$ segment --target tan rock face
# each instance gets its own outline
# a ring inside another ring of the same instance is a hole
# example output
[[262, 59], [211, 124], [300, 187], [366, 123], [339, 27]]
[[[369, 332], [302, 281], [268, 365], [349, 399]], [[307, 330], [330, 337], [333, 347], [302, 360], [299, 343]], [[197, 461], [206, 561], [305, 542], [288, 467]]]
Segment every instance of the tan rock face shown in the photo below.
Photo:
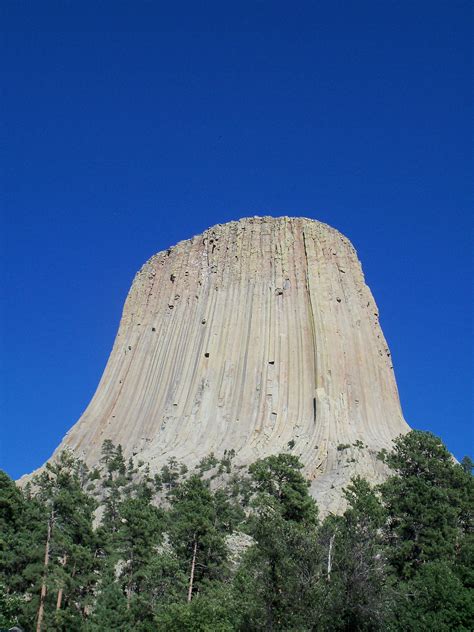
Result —
[[235, 449], [237, 463], [249, 463], [268, 454], [289, 451], [302, 457], [314, 494], [324, 511], [341, 509], [341, 489], [356, 472], [378, 481], [383, 471], [374, 454], [382, 448], [390, 448], [392, 438], [409, 429], [402, 416], [390, 355], [378, 321], [378, 310], [364, 279], [354, 248], [344, 236], [327, 225], [305, 218], [252, 218], [213, 227], [206, 232], [152, 257], [136, 276], [128, 296], [116, 340], [100, 384], [86, 411], [57, 449], [72, 448], [92, 466], [98, 462], [104, 438], [122, 444], [126, 456], [136, 454], [156, 471], [172, 456], [192, 467], [212, 450], [219, 458], [225, 450]]

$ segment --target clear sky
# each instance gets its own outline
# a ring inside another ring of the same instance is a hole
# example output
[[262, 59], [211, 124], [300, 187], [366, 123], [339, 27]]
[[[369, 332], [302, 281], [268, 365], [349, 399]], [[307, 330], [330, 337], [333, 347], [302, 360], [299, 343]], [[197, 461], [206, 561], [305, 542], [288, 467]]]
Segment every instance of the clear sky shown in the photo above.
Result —
[[246, 2], [44, 1], [3, 0], [0, 5], [2, 77], [1, 114], [1, 412], [1, 466], [14, 478], [42, 464], [85, 409], [99, 381], [115, 337], [122, 306], [134, 275], [149, 256], [214, 224], [251, 215], [294, 215], [323, 220], [346, 234], [355, 245], [380, 311], [382, 326], [391, 348], [405, 417], [412, 426], [439, 434], [458, 458], [473, 453], [472, 242], [472, 17], [470, 0]]

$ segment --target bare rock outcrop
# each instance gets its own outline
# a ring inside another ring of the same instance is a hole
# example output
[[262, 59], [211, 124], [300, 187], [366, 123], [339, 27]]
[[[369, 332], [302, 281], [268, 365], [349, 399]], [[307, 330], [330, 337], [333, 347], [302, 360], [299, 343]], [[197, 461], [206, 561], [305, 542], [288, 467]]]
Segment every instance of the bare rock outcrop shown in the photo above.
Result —
[[221, 457], [225, 450], [235, 449], [237, 463], [246, 464], [273, 453], [287, 450], [302, 457], [313, 493], [323, 510], [339, 511], [343, 505], [341, 490], [356, 472], [376, 482], [383, 474], [383, 467], [376, 457], [377, 450], [390, 447], [393, 438], [409, 429], [402, 415], [390, 354], [379, 324], [378, 310], [364, 278], [355, 250], [345, 236], [323, 223], [302, 218], [255, 217], [219, 225], [152, 257], [137, 274], [128, 295], [112, 353], [93, 399], [79, 421], [69, 431], [58, 449], [71, 448], [91, 466], [98, 462], [102, 443], [106, 438], [122, 445], [126, 456], [137, 455], [156, 471], [172, 456], [191, 467], [211, 452]]

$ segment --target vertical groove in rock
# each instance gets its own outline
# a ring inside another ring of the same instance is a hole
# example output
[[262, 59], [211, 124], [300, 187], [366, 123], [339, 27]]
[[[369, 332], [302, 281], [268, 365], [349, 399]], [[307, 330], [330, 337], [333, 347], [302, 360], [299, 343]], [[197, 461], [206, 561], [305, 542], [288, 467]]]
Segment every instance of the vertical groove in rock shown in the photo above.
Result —
[[[123, 446], [126, 455], [137, 454], [157, 470], [171, 455], [191, 466], [213, 450], [218, 457], [231, 448], [237, 451], [236, 460], [243, 464], [272, 453], [289, 450], [288, 442], [295, 441], [291, 452], [302, 456], [314, 494], [325, 511], [341, 509], [341, 489], [356, 472], [376, 481], [384, 474], [375, 452], [389, 445], [393, 438], [408, 429], [401, 412], [390, 354], [378, 322], [378, 311], [350, 242], [332, 227], [308, 219], [262, 217], [219, 225], [152, 257], [136, 275], [126, 301], [120, 326], [109, 361], [90, 405], [57, 449], [71, 447], [91, 465], [98, 462], [103, 439], [109, 438]], [[338, 444], [349, 444], [349, 448], [338, 450]], [[359, 440], [365, 448], [353, 446]]]

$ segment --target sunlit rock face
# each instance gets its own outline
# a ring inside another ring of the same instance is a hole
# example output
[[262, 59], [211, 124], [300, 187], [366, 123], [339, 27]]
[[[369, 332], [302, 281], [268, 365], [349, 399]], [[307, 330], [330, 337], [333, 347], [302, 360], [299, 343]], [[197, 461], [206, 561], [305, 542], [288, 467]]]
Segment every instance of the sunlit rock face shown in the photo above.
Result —
[[409, 429], [402, 415], [390, 354], [380, 327], [377, 307], [365, 281], [355, 250], [346, 237], [324, 223], [302, 218], [256, 217], [216, 226], [151, 258], [137, 274], [128, 295], [112, 353], [92, 401], [57, 449], [72, 448], [92, 466], [98, 462], [102, 443], [106, 438], [122, 445], [126, 456], [135, 455], [156, 471], [172, 456], [191, 467], [212, 451], [218, 458], [227, 450], [236, 450], [235, 463], [244, 465], [265, 456], [283, 451], [301, 456], [312, 491], [324, 512], [343, 509], [342, 489], [356, 472], [376, 482], [385, 474], [376, 452], [390, 446], [393, 438]]

